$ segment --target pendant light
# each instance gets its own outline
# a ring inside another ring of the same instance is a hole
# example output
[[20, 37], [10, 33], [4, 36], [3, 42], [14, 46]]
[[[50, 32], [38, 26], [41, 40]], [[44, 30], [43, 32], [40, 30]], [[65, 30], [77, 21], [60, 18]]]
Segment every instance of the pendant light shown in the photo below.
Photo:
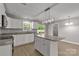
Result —
[[44, 19], [45, 23], [49, 23], [52, 22], [51, 16], [50, 12], [51, 14], [50, 8], [47, 8], [45, 11], [45, 18], [44, 16], [45, 20]]
[[50, 15], [50, 7], [48, 11], [46, 11], [48, 16], [47, 15], [47, 20], [46, 21], [48, 22], [46, 23], [51, 22]]
[[46, 23], [46, 15], [44, 11], [44, 13], [42, 23]]
[[49, 11], [45, 11], [44, 14], [44, 18], [43, 16], [44, 20], [44, 23], [48, 23], [48, 19], [47, 18], [49, 14], [47, 12]]
[[68, 16], [69, 20], [68, 18], [68, 22], [67, 22], [63, 25], [73, 25], [73, 22], [70, 21], [70, 16]]

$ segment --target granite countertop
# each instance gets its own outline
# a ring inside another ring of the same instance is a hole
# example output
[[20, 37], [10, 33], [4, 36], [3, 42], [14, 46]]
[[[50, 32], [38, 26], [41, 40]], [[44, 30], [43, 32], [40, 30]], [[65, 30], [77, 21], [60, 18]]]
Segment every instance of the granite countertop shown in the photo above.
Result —
[[12, 32], [0, 33], [0, 35], [13, 35], [24, 34], [32, 34], [34, 32], [32, 31], [21, 31], [19, 32]]
[[22, 28], [4, 28], [0, 27], [0, 29], [7, 30], [22, 30]]
[[7, 39], [13, 38], [13, 36], [9, 35], [0, 35], [0, 40]]
[[35, 32], [32, 30], [27, 31], [23, 31], [23, 29], [19, 28], [1, 28], [0, 26], [0, 35], [12, 35], [25, 34], [31, 34]]
[[7, 45], [8, 44], [12, 44], [13, 42], [13, 36], [9, 35], [0, 35], [0, 46]]
[[54, 36], [53, 35], [49, 35], [45, 37], [46, 36], [41, 36], [37, 35], [36, 37], [48, 40], [53, 41], [59, 41], [65, 38], [62, 37]]

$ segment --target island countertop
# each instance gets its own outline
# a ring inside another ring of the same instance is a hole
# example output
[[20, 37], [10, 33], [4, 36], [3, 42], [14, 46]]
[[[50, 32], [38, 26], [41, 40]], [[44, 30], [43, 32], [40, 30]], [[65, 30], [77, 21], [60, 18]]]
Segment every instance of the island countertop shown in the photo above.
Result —
[[47, 37], [38, 35], [35, 37], [45, 39], [51, 41], [59, 41], [65, 38], [62, 37], [50, 35], [46, 36]]

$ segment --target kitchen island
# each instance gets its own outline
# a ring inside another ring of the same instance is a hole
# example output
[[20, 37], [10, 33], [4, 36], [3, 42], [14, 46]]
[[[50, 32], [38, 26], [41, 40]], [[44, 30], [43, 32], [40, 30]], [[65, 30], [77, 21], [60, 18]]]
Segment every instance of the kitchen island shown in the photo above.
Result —
[[46, 56], [58, 56], [58, 42], [64, 38], [53, 36], [48, 35], [47, 37], [41, 36], [35, 36], [35, 49], [43, 55]]

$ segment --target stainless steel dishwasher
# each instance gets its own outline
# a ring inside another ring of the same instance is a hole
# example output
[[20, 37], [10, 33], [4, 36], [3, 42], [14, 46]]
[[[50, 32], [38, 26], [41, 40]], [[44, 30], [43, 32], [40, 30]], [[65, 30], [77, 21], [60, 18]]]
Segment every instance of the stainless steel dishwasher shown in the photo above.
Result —
[[13, 55], [14, 47], [14, 41], [13, 36], [0, 35], [0, 56], [12, 56]]

